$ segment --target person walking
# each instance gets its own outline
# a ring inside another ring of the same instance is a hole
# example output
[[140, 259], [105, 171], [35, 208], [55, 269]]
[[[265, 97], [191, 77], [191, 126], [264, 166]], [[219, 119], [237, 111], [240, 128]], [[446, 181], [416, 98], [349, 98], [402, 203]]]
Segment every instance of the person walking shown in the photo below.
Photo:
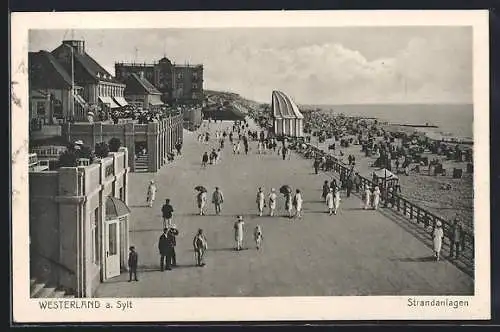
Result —
[[167, 246], [168, 250], [167, 261], [167, 266], [172, 267], [173, 265], [173, 267], [177, 266], [176, 257], [175, 247], [176, 245], [176, 236], [180, 235], [179, 234], [179, 232], [175, 225], [173, 224], [168, 228], [167, 235]]
[[288, 217], [291, 218], [292, 218], [292, 193], [290, 192], [288, 192], [284, 194], [285, 202], [285, 209], [288, 213]]
[[296, 212], [295, 215], [295, 217], [300, 218], [302, 217], [301, 212], [302, 212], [302, 208], [303, 200], [301, 192], [299, 189], [296, 189], [296, 193], [293, 199], [293, 202], [292, 202]]
[[193, 240], [193, 248], [194, 246], [196, 265], [199, 266], [204, 266], [206, 265], [204, 261], [204, 259], [205, 253], [208, 247], [206, 238], [203, 233], [203, 229], [198, 229], [198, 231]]
[[181, 151], [182, 149], [182, 144], [179, 142], [177, 142], [175, 146], [177, 153], [178, 156], [182, 155]]
[[360, 191], [361, 184], [361, 180], [359, 175], [356, 171], [354, 178], [354, 187], [356, 188], [356, 192], [359, 193]]
[[433, 233], [433, 247], [435, 260], [438, 261], [440, 260], [440, 254], [442, 246], [442, 242], [444, 235], [444, 233], [442, 227], [442, 223], [439, 221], [437, 221]]
[[132, 276], [134, 276], [134, 281], [139, 281], [137, 277], [138, 256], [138, 254], [136, 251], [134, 246], [131, 246], [129, 249], [128, 265], [129, 269], [129, 280], [127, 281], [131, 282], [132, 280]]
[[347, 177], [346, 184], [346, 197], [350, 197], [350, 195], [354, 186], [354, 175], [352, 173]]
[[264, 207], [265, 207], [265, 198], [264, 193], [261, 186], [258, 189], [256, 200], [257, 205], [259, 214], [259, 216], [262, 216]]
[[169, 227], [171, 225], [172, 219], [173, 214], [174, 210], [171, 204], [170, 203], [170, 199], [166, 199], [165, 202], [165, 203], [162, 207], [163, 224], [163, 228]]
[[335, 178], [334, 177], [330, 183], [330, 188], [334, 189], [335, 190], [338, 186], [337, 187], [337, 182]]
[[324, 201], [326, 198], [326, 197], [330, 191], [331, 188], [330, 187], [327, 180], [325, 180], [322, 188], [322, 196], [321, 196]]
[[248, 155], [249, 147], [248, 142], [245, 136], [243, 138], [244, 146], [245, 154]]
[[237, 146], [236, 143], [233, 143], [233, 154], [235, 155], [237, 150]]
[[204, 152], [203, 156], [202, 157], [202, 167], [205, 168], [206, 168], [207, 164], [209, 160], [209, 157], [207, 152]]
[[313, 166], [315, 174], [318, 174], [319, 166], [320, 166], [320, 162], [318, 158], [315, 158], [313, 164]]
[[157, 189], [154, 180], [151, 180], [148, 186], [147, 195], [147, 203], [149, 207], [152, 207], [155, 200]]
[[283, 144], [281, 151], [282, 153], [282, 159], [285, 160], [286, 158], [287, 153], [287, 149], [285, 145]]
[[365, 188], [363, 197], [364, 207], [362, 208], [366, 209], [364, 210], [369, 209], [370, 205], [371, 192], [368, 186], [369, 185], [365, 185]]
[[262, 244], [263, 236], [262, 229], [260, 225], [256, 225], [255, 229], [254, 230], [254, 240], [256, 245], [256, 249], [259, 250], [260, 250]]
[[464, 238], [464, 229], [463, 225], [458, 216], [454, 218], [454, 220], [450, 230], [450, 258], [453, 259], [458, 259], [460, 255]]
[[340, 190], [337, 188], [336, 187], [333, 191], [334, 195], [334, 206], [333, 213], [336, 215], [340, 206], [340, 200], [341, 202], [340, 194]]
[[240, 154], [241, 146], [241, 144], [239, 140], [236, 144], [236, 154]]
[[169, 249], [167, 242], [167, 238], [168, 228], [164, 228], [163, 233], [160, 237], [159, 239], [158, 246], [160, 257], [160, 270], [162, 271], [167, 270], [171, 270], [170, 266], [170, 262]]
[[332, 188], [328, 188], [328, 192], [325, 196], [325, 200], [328, 210], [328, 212], [330, 216], [333, 214], [334, 208], [334, 195], [333, 190]]
[[243, 244], [244, 230], [243, 226], [244, 226], [243, 216], [238, 216], [236, 221], [234, 225], [235, 237], [236, 246], [235, 250], [239, 251], [243, 249]]
[[197, 203], [198, 209], [199, 207], [199, 212], [200, 216], [204, 215], [205, 213], [204, 209], [206, 205], [207, 195], [208, 194], [204, 191], [200, 191], [197, 195], [196, 197]]
[[380, 201], [380, 197], [381, 193], [379, 187], [377, 186], [375, 186], [373, 193], [373, 209], [376, 210], [378, 209]]
[[214, 205], [216, 215], [219, 215], [221, 211], [221, 207], [224, 202], [224, 198], [222, 193], [219, 188], [220, 187], [216, 187], [215, 190], [212, 195], [212, 202]]
[[274, 188], [272, 188], [268, 198], [269, 200], [269, 216], [274, 216], [274, 212], [276, 208], [277, 198], [277, 196]]

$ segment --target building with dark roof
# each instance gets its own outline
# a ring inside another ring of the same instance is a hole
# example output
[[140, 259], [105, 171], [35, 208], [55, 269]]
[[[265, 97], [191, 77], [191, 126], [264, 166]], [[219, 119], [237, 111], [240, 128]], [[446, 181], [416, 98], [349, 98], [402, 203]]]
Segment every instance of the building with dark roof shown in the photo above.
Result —
[[295, 103], [288, 95], [280, 91], [273, 91], [272, 94], [272, 105], [271, 103], [273, 118], [273, 130], [276, 136], [285, 136], [300, 137], [304, 136], [303, 129], [303, 121], [304, 117]]
[[138, 73], [140, 74], [133, 73], [127, 77], [124, 81], [126, 86], [124, 92], [125, 98], [127, 102], [141, 108], [146, 109], [153, 110], [157, 110], [164, 105], [161, 99], [161, 92], [151, 83], [145, 78], [143, 72]]
[[[88, 104], [99, 107], [104, 114], [108, 113], [112, 109], [128, 105], [124, 98], [124, 93], [125, 85], [116, 79], [85, 51], [85, 42], [80, 40], [64, 40], [62, 44], [51, 52], [54, 57], [69, 74], [73, 71], [74, 80], [75, 84], [82, 87], [82, 97]], [[85, 117], [76, 116], [78, 120], [84, 120]]]
[[[32, 129], [39, 125], [52, 125], [65, 118], [73, 111], [78, 114], [84, 115], [87, 104], [80, 94], [83, 87], [76, 85], [73, 88], [71, 76], [50, 52], [44, 51], [38, 52], [29, 52], [28, 56], [29, 78], [29, 115]], [[74, 93], [74, 99], [71, 98], [72, 86]], [[73, 100], [74, 108], [70, 107]]]
[[199, 64], [195, 65], [181, 65], [172, 63], [168, 58], [164, 57], [157, 62], [148, 64], [132, 63], [115, 63], [115, 73], [118, 80], [123, 81], [133, 73], [138, 74], [143, 73], [144, 77], [154, 85], [161, 93], [162, 102], [169, 104], [190, 104], [201, 105], [204, 99], [203, 88], [203, 65]]

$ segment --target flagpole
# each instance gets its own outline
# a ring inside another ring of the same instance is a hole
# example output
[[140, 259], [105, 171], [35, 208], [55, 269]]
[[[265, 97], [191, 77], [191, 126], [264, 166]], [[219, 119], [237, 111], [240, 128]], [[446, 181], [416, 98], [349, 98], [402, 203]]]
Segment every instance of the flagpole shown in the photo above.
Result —
[[74, 121], [74, 87], [75, 89], [74, 82], [74, 49], [75, 48], [71, 47], [71, 100], [71, 117]]

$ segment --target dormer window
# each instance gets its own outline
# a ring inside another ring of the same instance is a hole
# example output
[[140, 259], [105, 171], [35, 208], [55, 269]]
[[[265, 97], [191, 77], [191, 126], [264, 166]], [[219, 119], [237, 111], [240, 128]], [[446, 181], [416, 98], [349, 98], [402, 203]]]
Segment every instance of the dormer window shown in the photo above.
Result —
[[100, 73], [98, 72], [96, 76], [98, 77], [96, 78], [100, 78]]

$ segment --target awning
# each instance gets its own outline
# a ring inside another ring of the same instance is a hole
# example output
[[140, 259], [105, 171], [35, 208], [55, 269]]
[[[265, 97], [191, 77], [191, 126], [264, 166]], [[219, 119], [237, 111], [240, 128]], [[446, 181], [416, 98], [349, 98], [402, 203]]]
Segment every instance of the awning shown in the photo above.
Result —
[[120, 107], [111, 97], [105, 96], [99, 96], [99, 100], [104, 104], [105, 104], [111, 108], [116, 108]]
[[131, 211], [127, 205], [123, 201], [118, 198], [110, 196], [108, 196], [106, 200], [106, 219], [117, 219], [131, 213]]
[[161, 101], [160, 96], [154, 95], [150, 98], [149, 104], [153, 106], [163, 105], [165, 104]]
[[127, 106], [128, 104], [128, 102], [122, 97], [113, 97], [114, 100], [119, 106], [124, 107], [122, 106]]

